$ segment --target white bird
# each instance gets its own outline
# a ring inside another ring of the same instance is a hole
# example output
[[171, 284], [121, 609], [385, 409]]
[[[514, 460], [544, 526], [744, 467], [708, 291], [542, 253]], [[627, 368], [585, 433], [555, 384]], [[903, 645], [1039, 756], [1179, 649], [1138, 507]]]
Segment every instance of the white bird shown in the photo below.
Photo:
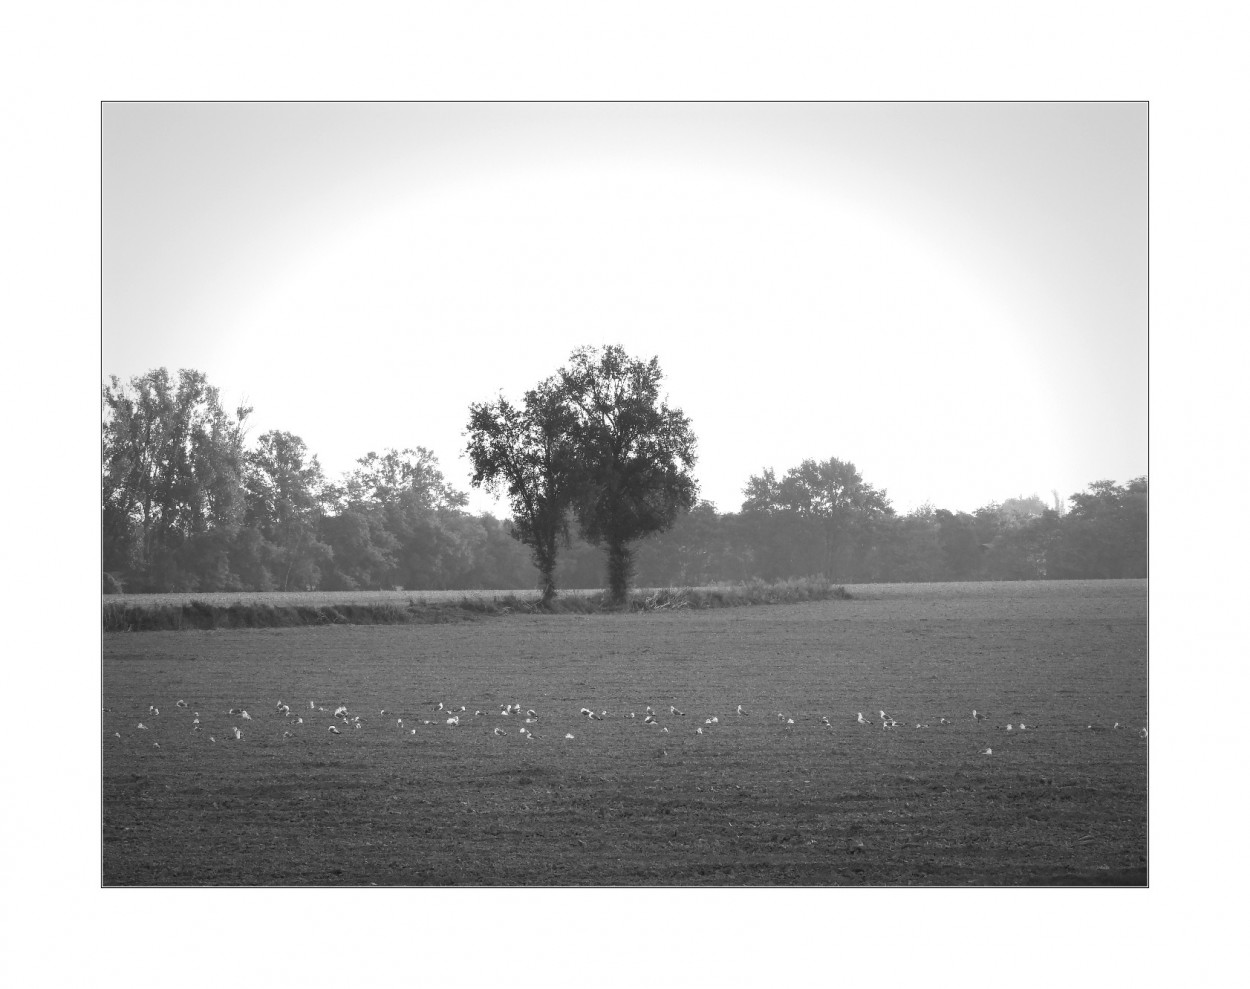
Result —
[[696, 730], [696, 734], [702, 735], [704, 733], [702, 727], [697, 727]]
[[652, 706], [646, 706], [646, 714], [649, 715], [653, 715], [653, 711], [651, 707]]
[[748, 713], [743, 709], [743, 705], [739, 704], [737, 707], [737, 714], [741, 716], [747, 716]]
[[573, 740], [574, 738], [573, 734], [569, 733], [566, 733], [565, 738], [567, 740]]
[[883, 710], [879, 710], [879, 716], [882, 721], [893, 721], [894, 719], [887, 715]]
[[314, 701], [310, 700], [309, 703], [309, 709], [312, 710], [316, 710], [316, 706]]
[[609, 715], [607, 710], [602, 710], [600, 713], [600, 719], [605, 718]]
[[137, 724], [137, 729], [144, 730], [148, 730], [146, 725], [145, 725], [141, 722]]
[[980, 714], [975, 708], [972, 713], [973, 718], [977, 721], [981, 721], [985, 720], [986, 716], [985, 714], [981, 713]]
[[718, 724], [718, 717], [712, 717], [705, 720], [704, 724], [707, 725]]
[[344, 716], [348, 713], [347, 705], [340, 705], [335, 709], [334, 714], [335, 717]]
[[303, 724], [305, 720], [301, 717], [297, 717], [295, 721], [296, 724]]
[[648, 715], [644, 720], [644, 724], [657, 724], [656, 720], [653, 715]]
[[357, 720], [354, 724], [354, 729], [358, 729], [362, 728], [362, 724], [358, 721]]
[[241, 740], [243, 736], [242, 730], [235, 726], [233, 730], [236, 740]]
[[592, 711], [587, 717], [591, 720], [597, 720], [601, 721], [604, 720], [603, 716]]
[[284, 702], [280, 699], [275, 705], [275, 709], [280, 710], [284, 706]]
[[332, 725], [327, 729], [329, 733], [337, 734], [341, 734], [340, 730], [336, 726]]
[[446, 724], [455, 726], [460, 724], [460, 720], [458, 715], [446, 719]]
[[462, 705], [460, 707], [455, 709], [451, 709], [451, 713], [465, 713], [467, 710], [466, 706]]
[[949, 720], [943, 717], [939, 717], [939, 724], [950, 724]]
[[627, 716], [627, 718], [631, 719], [635, 719], [637, 717], [636, 716], [635, 712], [631, 711]]
[[863, 725], [871, 725], [875, 723], [865, 718], [862, 712], [857, 712], [857, 723]]
[[670, 714], [678, 716], [685, 716], [684, 713], [679, 710], [674, 706], [670, 705]]
[[440, 700], [434, 708], [434, 710], [436, 713], [444, 710], [444, 704]]
[[983, 750], [982, 754], [987, 755], [992, 755], [992, 748], [988, 748], [984, 750]]
[[189, 704], [185, 700], [179, 699], [176, 703], [176, 707], [183, 708], [188, 708]]
[[398, 718], [397, 723], [400, 728], [404, 727], [404, 722], [402, 718]]
[[121, 736], [119, 732], [115, 732], [115, 737], [119, 738], [120, 740]]
[[484, 716], [484, 712], [480, 710], [475, 710], [474, 716], [476, 717], [480, 716]]
[[1121, 727], [1119, 722], [1115, 722], [1113, 725], [1113, 729], [1118, 729]]
[[209, 739], [210, 743], [215, 743], [215, 737], [210, 735]]
[[153, 745], [153, 747], [158, 748], [160, 747], [159, 742], [154, 742]]
[[668, 733], [669, 729], [666, 726], [661, 729], [663, 733]]
[[538, 720], [537, 718], [527, 717], [524, 723], [527, 724], [536, 724]]
[[199, 725], [200, 723], [200, 719], [196, 716], [193, 720], [193, 725]]
[[413, 728], [410, 733], [413, 735], [417, 734], [416, 733], [416, 730], [417, 729]]
[[234, 716], [240, 714], [240, 709], [231, 707], [228, 712], [229, 715]]
[[1006, 727], [1006, 731], [1010, 732], [1014, 730], [1012, 724], [1008, 724]]
[[[494, 729], [494, 734], [498, 736], [504, 736], [507, 734], [504, 729], [498, 727]], [[415, 728], [414, 731], [415, 734]]]
[[293, 737], [293, 733], [292, 732], [288, 730], [283, 733], [283, 738], [288, 738]]
[[1148, 729], [1144, 727], [1139, 730], [1139, 736], [1144, 739], [1148, 737]]
[[1022, 722], [1018, 724], [1018, 730], [1022, 731], [1026, 730], [1027, 725], [1026, 727], [1025, 723]]
[[536, 719], [539, 717], [534, 710], [530, 709], [526, 711], [527, 718], [531, 718]]
[[828, 716], [823, 716], [818, 720], [824, 725], [828, 727], [832, 727], [831, 723]]
[[794, 719], [792, 718], [787, 718], [786, 723], [787, 725], [791, 725], [795, 724]]
[[929, 726], [925, 724], [917, 723], [916, 726], [917, 729], [927, 728]]
[[240, 714], [241, 719], [246, 720], [252, 720], [248, 712], [245, 710]]
[[150, 714], [157, 716], [160, 714], [159, 709], [154, 706], [150, 706]]

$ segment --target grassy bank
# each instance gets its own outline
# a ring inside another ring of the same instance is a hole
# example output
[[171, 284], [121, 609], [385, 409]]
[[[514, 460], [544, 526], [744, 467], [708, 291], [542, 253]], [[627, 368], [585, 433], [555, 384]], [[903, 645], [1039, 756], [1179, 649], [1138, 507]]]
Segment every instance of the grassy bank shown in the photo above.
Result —
[[[360, 595], [326, 593], [267, 593], [189, 597], [175, 595], [127, 596], [114, 600], [106, 597], [102, 605], [102, 625], [105, 632], [298, 627], [302, 626], [428, 624], [466, 621], [518, 613], [540, 613], [536, 593], [477, 592], [418, 594], [368, 592]], [[555, 599], [547, 611], [554, 614], [591, 614], [612, 611], [646, 611], [718, 608], [851, 598], [845, 588], [817, 578], [769, 583], [757, 581], [744, 584], [691, 588], [646, 589], [633, 592], [626, 609], [610, 608], [602, 592], [566, 592]]]

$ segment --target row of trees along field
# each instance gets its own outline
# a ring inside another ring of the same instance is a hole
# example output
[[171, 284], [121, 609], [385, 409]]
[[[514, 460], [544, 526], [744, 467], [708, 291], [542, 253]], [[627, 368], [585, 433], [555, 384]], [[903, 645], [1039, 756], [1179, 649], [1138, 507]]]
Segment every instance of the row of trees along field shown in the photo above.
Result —
[[274, 429], [248, 442], [249, 409], [223, 410], [218, 393], [198, 371], [156, 369], [123, 384], [115, 377], [102, 390], [102, 549], [105, 591], [169, 591], [543, 588], [608, 586], [612, 598], [623, 596], [627, 585], [664, 586], [822, 575], [835, 583], [1146, 577], [1148, 480], [1101, 481], [1051, 507], [1035, 496], [1014, 498], [966, 513], [926, 506], [903, 515], [848, 462], [807, 460], [779, 477], [770, 469], [746, 479], [740, 511], [724, 513], [696, 497], [694, 435], [686, 416], [659, 399], [659, 363], [633, 360], [618, 347], [577, 350], [568, 364], [513, 404], [502, 397], [469, 407], [467, 452], [475, 468], [470, 482], [507, 496], [514, 514], [507, 520], [467, 512], [467, 495], [446, 480], [433, 453], [421, 447], [365, 453], [350, 473], [331, 481], [298, 435]]

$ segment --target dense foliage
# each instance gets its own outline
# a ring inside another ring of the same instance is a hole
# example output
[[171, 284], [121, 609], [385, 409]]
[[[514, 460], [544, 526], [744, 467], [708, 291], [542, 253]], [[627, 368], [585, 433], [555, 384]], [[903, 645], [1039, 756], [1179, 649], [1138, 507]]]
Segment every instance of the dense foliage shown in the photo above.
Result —
[[[201, 372], [157, 369], [124, 384], [113, 378], [102, 390], [102, 546], [105, 590], [197, 592], [243, 590], [460, 589], [603, 586], [604, 550], [615, 532], [634, 544], [627, 565], [639, 586], [677, 586], [819, 575], [836, 582], [1057, 579], [1147, 576], [1148, 480], [1097, 481], [1063, 505], [1025, 496], [987, 505], [970, 514], [925, 506], [904, 516], [848, 462], [808, 460], [779, 477], [770, 469], [748, 478], [740, 511], [722, 513], [706, 501], [694, 502], [687, 464], [693, 462], [693, 436], [680, 413], [668, 409], [669, 437], [669, 486], [641, 487], [642, 499], [587, 501], [589, 490], [555, 470], [545, 503], [518, 508], [517, 495], [549, 466], [560, 466], [589, 447], [564, 442], [575, 430], [543, 404], [542, 388], [564, 386], [560, 375], [539, 386], [520, 408], [492, 402], [471, 409], [487, 425], [494, 416], [523, 441], [525, 474], [499, 474], [515, 514], [509, 521], [466, 512], [467, 496], [445, 480], [433, 453], [421, 447], [365, 453], [350, 474], [331, 482], [299, 436], [276, 430], [246, 442], [247, 407], [228, 412]], [[532, 536], [544, 532], [552, 565], [545, 572]], [[624, 526], [637, 523], [646, 511], [655, 525], [645, 538]], [[598, 467], [627, 473], [628, 461], [602, 457]], [[609, 451], [620, 437], [605, 431], [597, 437]]]

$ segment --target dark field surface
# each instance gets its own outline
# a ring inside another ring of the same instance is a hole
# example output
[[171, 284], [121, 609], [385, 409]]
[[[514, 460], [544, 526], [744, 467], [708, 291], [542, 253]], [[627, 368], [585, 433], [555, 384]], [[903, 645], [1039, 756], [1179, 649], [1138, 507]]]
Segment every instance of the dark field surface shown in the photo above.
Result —
[[[501, 617], [447, 625], [113, 634], [103, 638], [103, 884], [808, 885], [1145, 884], [1147, 845], [1147, 621], [1145, 581], [853, 586], [854, 600], [701, 612]], [[514, 701], [538, 713], [531, 741], [518, 734], [524, 718], [498, 713]], [[339, 703], [361, 718], [362, 728], [329, 734]], [[904, 724], [889, 731], [855, 724], [859, 710], [876, 722], [881, 708]], [[432, 709], [439, 702], [468, 709], [455, 728]], [[609, 714], [599, 723], [578, 715], [584, 705]], [[660, 726], [642, 724], [647, 704], [655, 709]], [[274, 710], [280, 699], [292, 707], [290, 719]], [[226, 713], [245, 707], [252, 720]]]

